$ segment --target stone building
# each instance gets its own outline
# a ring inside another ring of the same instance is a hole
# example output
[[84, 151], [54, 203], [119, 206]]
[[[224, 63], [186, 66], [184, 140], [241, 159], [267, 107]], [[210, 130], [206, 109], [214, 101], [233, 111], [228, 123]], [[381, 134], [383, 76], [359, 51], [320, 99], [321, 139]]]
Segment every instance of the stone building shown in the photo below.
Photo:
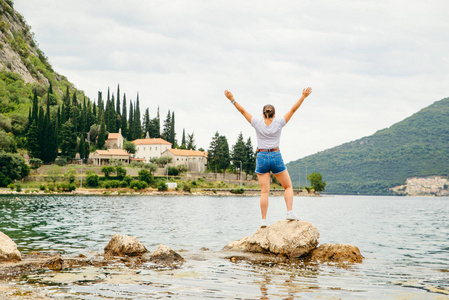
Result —
[[125, 151], [126, 150], [118, 149], [109, 149], [107, 150], [97, 150], [89, 155], [89, 159], [92, 160], [93, 164], [96, 165], [108, 165], [111, 161], [112, 160], [118, 160], [123, 162], [124, 163], [128, 164], [130, 159], [130, 154]]
[[121, 133], [121, 129], [120, 128], [118, 133], [109, 133], [108, 138], [105, 142], [105, 147], [108, 149], [123, 149], [124, 139]]
[[187, 170], [193, 172], [204, 172], [206, 168], [207, 161], [207, 157], [206, 152], [202, 151], [191, 150], [175, 149], [168, 149], [162, 153], [162, 156], [170, 157], [173, 159], [170, 165], [175, 166], [183, 165], [187, 166]]

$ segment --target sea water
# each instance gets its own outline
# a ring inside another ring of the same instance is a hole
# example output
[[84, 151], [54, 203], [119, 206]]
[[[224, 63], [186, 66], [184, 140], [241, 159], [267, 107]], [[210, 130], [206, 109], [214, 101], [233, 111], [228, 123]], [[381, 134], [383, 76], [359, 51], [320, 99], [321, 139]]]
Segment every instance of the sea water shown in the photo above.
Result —
[[[449, 294], [449, 198], [418, 197], [348, 196], [294, 197], [294, 211], [302, 220], [311, 222], [320, 231], [320, 243], [340, 243], [357, 245], [365, 258], [363, 263], [350, 265], [326, 264], [308, 264], [301, 261], [272, 263], [241, 260], [232, 261], [216, 254], [230, 242], [253, 234], [258, 227], [260, 219], [259, 197], [168, 196], [36, 196], [0, 196], [0, 230], [12, 238], [23, 254], [38, 251], [50, 251], [72, 256], [102, 251], [114, 233], [136, 236], [151, 252], [160, 244], [167, 245], [186, 257], [186, 262], [178, 269], [153, 269], [136, 266], [115, 265], [103, 268], [88, 267], [58, 272], [51, 271], [17, 278], [12, 283], [24, 291], [38, 290], [57, 299], [305, 299], [311, 298], [340, 299], [446, 299]], [[270, 197], [268, 224], [285, 218], [285, 204], [282, 197]]]

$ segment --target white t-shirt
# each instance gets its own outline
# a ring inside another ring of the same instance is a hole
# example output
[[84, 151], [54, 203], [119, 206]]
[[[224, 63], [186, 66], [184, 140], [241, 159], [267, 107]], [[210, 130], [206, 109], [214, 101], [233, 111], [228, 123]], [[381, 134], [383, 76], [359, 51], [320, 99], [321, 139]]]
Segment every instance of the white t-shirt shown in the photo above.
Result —
[[264, 123], [264, 119], [257, 118], [253, 116], [251, 120], [251, 125], [255, 128], [257, 137], [258, 145], [258, 149], [270, 149], [279, 147], [281, 132], [284, 125], [285, 127], [286, 122], [284, 117], [278, 118], [274, 118], [272, 123], [268, 126]]

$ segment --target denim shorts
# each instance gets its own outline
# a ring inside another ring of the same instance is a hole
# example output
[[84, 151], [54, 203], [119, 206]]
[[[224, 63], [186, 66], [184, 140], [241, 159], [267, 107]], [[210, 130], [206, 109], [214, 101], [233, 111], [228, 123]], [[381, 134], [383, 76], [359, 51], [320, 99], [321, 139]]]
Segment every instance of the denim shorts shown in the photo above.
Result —
[[263, 174], [267, 173], [271, 171], [273, 174], [277, 174], [282, 172], [286, 170], [281, 154], [278, 150], [274, 152], [258, 152], [257, 155], [256, 164], [256, 168], [255, 172], [258, 174]]

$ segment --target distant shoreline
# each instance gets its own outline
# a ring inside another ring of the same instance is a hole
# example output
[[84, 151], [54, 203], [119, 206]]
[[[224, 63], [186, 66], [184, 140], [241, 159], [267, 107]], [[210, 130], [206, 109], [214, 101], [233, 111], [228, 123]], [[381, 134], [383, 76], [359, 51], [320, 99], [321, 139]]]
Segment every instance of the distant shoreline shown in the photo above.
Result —
[[[243, 194], [229, 192], [231, 189], [212, 189], [193, 191], [191, 193], [180, 190], [179, 191], [173, 190], [166, 191], [150, 190], [149, 189], [136, 191], [119, 189], [80, 189], [70, 192], [49, 192], [33, 190], [13, 191], [5, 188], [0, 190], [0, 195], [31, 195], [35, 196], [44, 195], [60, 195], [83, 196], [260, 196], [260, 190], [251, 189], [249, 190], [244, 190]], [[320, 196], [319, 193], [296, 190], [295, 189], [294, 196], [315, 197]], [[285, 193], [283, 189], [269, 191], [271, 196], [281, 196]]]

